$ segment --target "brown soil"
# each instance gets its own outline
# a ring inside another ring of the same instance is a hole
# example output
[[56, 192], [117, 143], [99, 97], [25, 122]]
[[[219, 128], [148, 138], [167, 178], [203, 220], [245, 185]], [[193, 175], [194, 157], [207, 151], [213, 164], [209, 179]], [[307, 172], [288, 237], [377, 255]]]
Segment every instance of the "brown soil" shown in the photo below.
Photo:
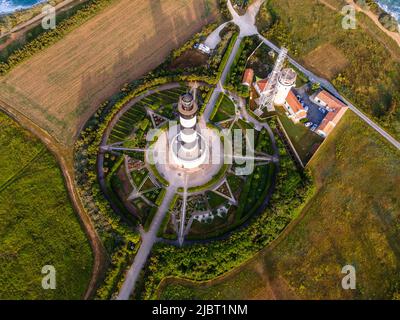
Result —
[[153, 69], [163, 61], [170, 51], [180, 45], [206, 24], [215, 20], [218, 14], [216, 0], [211, 1], [211, 9], [207, 18], [204, 2], [196, 0], [179, 1], [173, 0], [120, 0], [55, 44], [14, 69], [0, 81], [0, 99], [21, 112], [65, 145], [72, 145], [80, 129], [100, 104], [114, 94], [126, 83], [138, 78]]

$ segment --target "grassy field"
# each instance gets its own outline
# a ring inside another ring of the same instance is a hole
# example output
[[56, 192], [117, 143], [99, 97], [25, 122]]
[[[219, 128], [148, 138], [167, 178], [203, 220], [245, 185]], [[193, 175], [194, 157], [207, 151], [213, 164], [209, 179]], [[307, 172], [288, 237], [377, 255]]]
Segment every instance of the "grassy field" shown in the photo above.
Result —
[[97, 107], [101, 103], [115, 93], [125, 84], [143, 75], [161, 63], [171, 50], [179, 46], [207, 23], [214, 21], [218, 13], [216, 0], [162, 0], [120, 0], [68, 35], [62, 40], [18, 66], [11, 72], [0, 79], [0, 99], [26, 115], [49, 132], [64, 144], [72, 144], [77, 132]]
[[[200, 298], [213, 298], [217, 293], [219, 298], [227, 299], [236, 298], [273, 299], [277, 298], [338, 299], [390, 299], [399, 297], [400, 289], [400, 237], [398, 220], [400, 213], [400, 191], [399, 152], [387, 145], [379, 135], [370, 129], [353, 114], [349, 111], [335, 130], [327, 139], [309, 165], [318, 186], [318, 192], [305, 208], [302, 217], [281, 240], [263, 251], [251, 261], [227, 276], [212, 283], [206, 283], [196, 286], [192, 283], [170, 282], [170, 286], [178, 285], [188, 289], [192, 296]], [[348, 263], [354, 265], [357, 272], [357, 290], [344, 291], [341, 287], [341, 268]], [[166, 286], [160, 295], [168, 298], [174, 291]], [[223, 290], [230, 287], [235, 288], [240, 287], [243, 291], [239, 293], [234, 290]], [[250, 280], [255, 277], [265, 281]], [[184, 290], [178, 287], [178, 293]]]
[[[92, 256], [90, 246], [71, 205], [67, 194], [62, 175], [55, 159], [39, 141], [30, 134], [22, 129], [8, 117], [0, 112], [0, 146], [2, 151], [0, 157], [0, 299], [82, 299], [91, 277], [92, 267]], [[57, 283], [57, 290], [43, 290], [41, 286], [42, 275], [41, 270], [44, 265], [54, 265], [56, 269]]]
[[269, 0], [276, 20], [272, 28], [266, 31], [265, 35], [276, 43], [286, 45], [297, 60], [318, 74], [329, 78], [340, 91], [359, 108], [365, 112], [396, 137], [400, 139], [400, 95], [398, 90], [400, 82], [400, 48], [393, 40], [375, 25], [373, 21], [361, 13], [357, 14], [357, 28], [353, 30], [346, 30], [342, 28], [342, 16], [339, 12], [346, 2], [341, 0]]

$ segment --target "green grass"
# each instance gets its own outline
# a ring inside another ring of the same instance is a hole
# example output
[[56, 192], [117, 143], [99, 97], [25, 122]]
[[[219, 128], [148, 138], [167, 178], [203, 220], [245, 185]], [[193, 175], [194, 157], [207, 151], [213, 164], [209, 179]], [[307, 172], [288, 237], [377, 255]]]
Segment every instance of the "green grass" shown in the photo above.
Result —
[[[78, 221], [67, 194], [62, 175], [55, 159], [37, 139], [22, 129], [5, 115], [0, 113], [0, 143], [2, 150], [0, 158], [0, 299], [81, 299], [90, 280], [93, 262], [90, 245]], [[57, 284], [57, 290], [43, 290], [41, 286], [42, 275], [41, 270], [44, 265], [52, 265], [56, 268]]]
[[220, 195], [213, 192], [207, 192], [207, 196], [209, 204], [211, 208], [211, 209], [215, 209], [222, 205], [223, 204], [228, 202], [228, 200]]
[[[204, 299], [215, 300], [224, 299], [224, 297], [229, 296], [234, 300], [240, 300], [248, 298], [248, 283], [259, 283], [265, 281], [257, 272], [251, 271], [239, 273], [235, 279], [235, 282], [229, 282], [229, 283], [221, 281], [218, 284], [214, 285], [206, 283], [199, 285], [193, 282], [181, 280], [177, 283], [173, 282], [171, 285], [167, 285], [168, 280], [164, 285], [166, 290], [162, 290], [158, 298], [162, 300], [206, 300]], [[256, 293], [258, 289], [254, 289], [254, 293]]]
[[235, 115], [235, 106], [228, 96], [222, 93], [221, 93], [214, 108], [212, 115], [210, 116], [210, 120], [216, 123], [230, 119], [234, 117]]
[[[178, 283], [185, 288], [178, 288], [177, 296], [187, 288], [191, 296], [203, 299], [212, 299], [217, 291], [221, 291], [220, 299], [235, 299], [237, 294], [234, 290], [223, 291], [219, 288], [235, 287], [239, 282], [243, 290], [240, 297], [244, 299], [252, 298], [257, 290], [257, 298], [346, 299], [391, 299], [400, 297], [400, 238], [398, 218], [400, 214], [400, 176], [399, 165], [400, 153], [390, 146], [375, 132], [349, 111], [335, 130], [327, 139], [309, 165], [316, 180], [318, 191], [303, 210], [304, 216], [292, 230], [274, 247], [265, 249], [262, 253], [223, 279], [210, 283], [203, 283], [196, 286], [192, 283]], [[355, 265], [357, 274], [357, 289], [345, 291], [341, 287], [341, 268], [347, 264]], [[241, 273], [260, 273], [266, 280], [262, 282], [249, 279], [241, 279]], [[164, 288], [162, 297], [167, 298], [174, 297], [170, 293], [174, 288]]]
[[322, 143], [324, 139], [304, 126], [304, 124], [298, 123], [296, 124], [286, 116], [284, 111], [282, 107], [277, 109], [279, 118], [280, 119], [285, 130], [301, 159], [304, 164], [308, 162], [312, 156], [313, 147]]

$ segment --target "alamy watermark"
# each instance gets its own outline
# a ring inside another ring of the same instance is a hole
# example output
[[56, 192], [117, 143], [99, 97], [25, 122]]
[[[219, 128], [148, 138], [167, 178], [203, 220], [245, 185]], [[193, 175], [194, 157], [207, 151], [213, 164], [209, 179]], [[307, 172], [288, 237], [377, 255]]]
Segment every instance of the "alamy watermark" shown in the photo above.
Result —
[[44, 290], [50, 290], [48, 289], [55, 290], [56, 288], [56, 270], [54, 266], [50, 265], [46, 265], [42, 267], [41, 273], [46, 276], [44, 276], [41, 283]]
[[56, 27], [56, 8], [50, 5], [45, 5], [42, 9], [42, 13], [44, 16], [42, 19], [42, 28], [45, 30], [55, 29]]
[[342, 288], [345, 290], [355, 290], [356, 288], [356, 270], [354, 266], [350, 265], [346, 265], [342, 268], [341, 272], [344, 274], [346, 274], [342, 279]]
[[342, 28], [346, 30], [355, 29], [357, 28], [357, 24], [356, 11], [355, 7], [352, 5], [347, 5], [343, 7], [341, 12], [344, 17], [343, 16], [342, 23]]

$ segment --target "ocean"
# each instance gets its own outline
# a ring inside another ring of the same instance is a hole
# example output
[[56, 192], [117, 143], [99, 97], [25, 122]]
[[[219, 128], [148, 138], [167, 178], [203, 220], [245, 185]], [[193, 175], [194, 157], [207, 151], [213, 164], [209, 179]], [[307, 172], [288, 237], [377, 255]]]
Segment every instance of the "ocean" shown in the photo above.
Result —
[[44, 0], [0, 0], [0, 14], [9, 13], [16, 11], [16, 10], [28, 8], [43, 1]]
[[400, 0], [377, 0], [377, 3], [387, 12], [392, 14], [397, 20], [400, 24]]

